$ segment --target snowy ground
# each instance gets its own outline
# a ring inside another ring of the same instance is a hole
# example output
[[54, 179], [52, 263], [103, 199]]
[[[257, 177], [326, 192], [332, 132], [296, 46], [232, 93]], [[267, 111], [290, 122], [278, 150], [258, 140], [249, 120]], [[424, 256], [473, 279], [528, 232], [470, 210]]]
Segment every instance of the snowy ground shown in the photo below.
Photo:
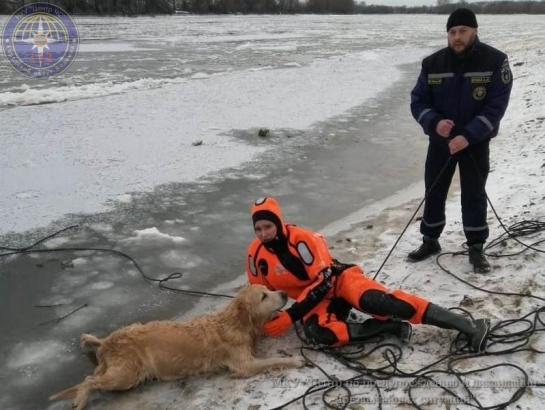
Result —
[[[545, 79], [542, 68], [545, 58], [542, 48], [545, 38], [539, 24], [524, 24], [523, 15], [512, 21], [508, 17], [483, 19], [481, 39], [509, 53], [515, 81], [511, 103], [499, 135], [491, 145], [492, 170], [488, 185], [489, 197], [505, 225], [524, 220], [543, 220], [545, 187], [545, 145], [543, 138], [545, 117], [541, 97]], [[247, 380], [234, 380], [222, 375], [213, 375], [177, 383], [149, 384], [130, 393], [94, 395], [88, 409], [115, 409], [271, 409], [282, 405], [304, 393], [309, 386], [328, 380], [317, 366], [299, 370], [273, 372]], [[462, 306], [479, 317], [490, 317], [495, 322], [518, 318], [541, 306], [541, 301], [515, 296], [492, 295], [473, 288], [440, 270], [433, 260], [418, 265], [408, 264], [403, 257], [419, 243], [418, 227], [415, 222], [399, 243], [378, 278], [389, 286], [416, 292], [446, 307]], [[368, 274], [374, 275], [422, 197], [422, 186], [417, 184], [384, 201], [377, 203], [327, 226], [311, 226], [325, 233], [336, 257], [343, 261], [361, 264]], [[541, 253], [528, 251], [522, 254], [503, 258], [491, 258], [495, 270], [487, 275], [472, 275], [466, 256], [441, 257], [440, 262], [453, 273], [475, 286], [495, 291], [545, 295], [542, 283], [544, 273]], [[5, 367], [18, 377], [5, 379], [5, 386], [33, 388], [37, 374], [58, 371], [66, 347], [61, 340], [45, 344], [23, 345], [6, 355]], [[123, 94], [107, 100], [74, 101], [71, 106], [80, 114], [40, 105], [49, 113], [66, 114], [68, 129], [78, 133], [78, 138], [86, 138], [86, 128], [99, 129], [101, 124], [80, 117], [84, 107], [92, 114], [108, 115], [114, 106], [119, 106], [123, 115], [138, 119], [140, 105], [169, 92], [170, 88], [140, 92], [139, 101], [124, 101]], [[454, 333], [423, 326], [416, 327], [410, 345], [402, 346], [403, 356], [398, 366], [405, 371], [415, 371], [434, 362], [447, 353]], [[457, 366], [465, 369], [483, 367], [500, 362], [516, 364], [525, 370], [533, 383], [544, 383], [543, 357], [530, 351], [473, 358]], [[489, 371], [479, 377], [488, 387], [477, 386], [473, 390], [484, 407], [506, 400], [513, 391], [491, 381], [510, 381], [515, 387], [520, 380], [520, 372], [503, 367]], [[443, 250], [451, 252], [463, 251], [458, 192], [454, 191], [448, 207], [448, 225], [442, 240]], [[437, 18], [424, 34], [428, 39], [436, 36], [439, 40], [425, 43], [426, 50], [416, 48], [414, 33], [424, 20], [413, 20], [414, 26], [406, 25], [398, 41], [404, 41], [412, 29], [413, 60], [417, 60], [432, 46], [443, 44], [443, 21]], [[259, 347], [261, 354], [297, 354], [303, 343], [291, 332], [282, 338], [264, 340]], [[399, 403], [408, 399], [403, 379], [383, 384], [384, 409], [410, 408]], [[312, 100], [297, 126], [304, 127], [323, 116], [337, 113], [333, 106], [338, 104], [342, 111], [346, 91], [335, 94], [326, 114], [319, 112], [320, 101]], [[312, 351], [308, 356], [329, 374], [343, 381], [357, 374], [321, 353]], [[14, 124], [22, 124], [26, 114], [31, 114], [36, 107], [2, 110], [0, 119], [11, 128], [2, 127], [2, 141], [13, 136]], [[543, 387], [529, 387], [523, 397], [508, 409], [539, 409], [545, 402]], [[166, 247], [183, 242], [185, 236], [173, 234], [165, 236], [151, 230], [141, 230], [136, 236]], [[308, 74], [326, 64], [339, 70], [351, 69], [351, 76], [361, 75], [353, 65], [326, 59], [297, 68]], [[29, 224], [35, 226], [56, 216], [47, 213], [40, 221], [19, 220], [17, 214], [8, 215], [2, 225], [3, 232]], [[356, 401], [365, 397], [376, 404], [368, 405], [353, 403], [351, 409], [379, 408], [371, 388], [351, 386]], [[109, 192], [97, 194], [100, 198], [89, 207], [95, 209], [112, 195], [123, 195], [130, 169], [113, 172], [123, 178], [123, 184]], [[438, 396], [439, 390], [427, 387], [414, 392], [417, 398], [439, 397], [440, 401], [426, 408], [449, 408], [446, 397]], [[224, 300], [206, 299], [184, 317], [216, 309]], [[232, 294], [245, 282], [242, 276], [233, 282], [222, 284], [216, 291]], [[6, 392], [0, 400], [0, 408], [23, 408], [24, 398], [18, 398], [16, 406]], [[165, 181], [155, 180], [155, 163], [150, 161], [149, 181], [133, 178], [137, 182], [151, 185]], [[361, 360], [368, 368], [383, 365], [385, 360], [379, 355]], [[490, 211], [491, 238], [499, 236], [503, 231]], [[265, 75], [258, 82], [268, 83], [271, 79], [261, 72], [252, 71], [240, 76], [241, 80]], [[250, 112], [249, 118], [265, 109], [275, 111], [284, 104], [274, 99], [270, 105]], [[538, 333], [528, 342], [533, 348], [544, 350], [543, 338]], [[237, 90], [235, 83], [219, 77], [208, 82]], [[321, 393], [308, 397], [314, 408], [323, 408]], [[69, 409], [69, 402], [61, 402], [41, 407], [51, 410]], [[38, 148], [33, 162], [21, 164], [21, 171], [28, 170], [40, 161]], [[285, 203], [285, 218], [289, 221], [297, 204]], [[521, 247], [510, 242], [500, 253], [515, 253]], [[214, 123], [195, 124], [195, 128], [214, 131]], [[363, 53], [347, 57], [352, 63], [369, 55]], [[218, 141], [209, 148], [222, 152], [227, 148]], [[544, 237], [540, 235], [522, 240], [530, 244]], [[331, 397], [345, 397], [342, 389], [335, 389]], [[81, 194], [76, 201], [77, 208], [88, 200]], [[79, 193], [87, 194], [95, 192], [86, 184]], [[95, 164], [88, 169], [108, 170], [108, 166]], [[136, 136], [143, 132], [139, 123], [133, 123]], [[373, 71], [378, 83], [383, 79], [381, 71]], [[374, 53], [376, 59], [384, 58], [388, 51]], [[302, 409], [301, 401], [285, 408]], [[180, 125], [173, 120], [165, 123], [175, 129]], [[49, 125], [32, 116], [33, 122], [42, 126]], [[109, 287], [110, 283], [96, 282], [95, 287]], [[116, 118], [111, 115], [107, 124], [114, 127]], [[173, 169], [186, 162], [181, 155]], [[274, 195], [283, 187], [271, 187], [270, 194]], [[323, 70], [313, 78], [328, 78]], [[251, 93], [252, 88], [244, 83], [241, 89]], [[184, 140], [189, 150], [193, 136]], [[9, 180], [3, 179], [1, 185], [10, 187]], [[76, 120], [86, 121], [81, 130]], [[252, 122], [243, 122], [244, 128], [253, 126]], [[7, 146], [20, 150], [20, 143]], [[491, 352], [497, 351], [502, 346], [491, 346]], [[67, 325], [78, 327], [82, 322], [74, 322]], [[131, 117], [131, 103], [137, 112]], [[95, 159], [100, 162], [105, 158], [98, 154]], [[46, 202], [55, 195], [44, 195]], [[185, 90], [186, 84], [174, 85]], [[246, 211], [248, 203], [239, 204]], [[299, 92], [304, 93], [306, 81]], [[65, 205], [71, 205], [69, 195]], [[312, 117], [314, 108], [319, 115]], [[302, 77], [296, 76], [293, 85]], [[235, 126], [227, 124], [225, 130]]]
[[[488, 275], [474, 275], [465, 256], [441, 256], [440, 263], [459, 278], [441, 271], [433, 259], [416, 265], [405, 262], [404, 256], [419, 244], [418, 223], [413, 223], [389, 259], [378, 278], [389, 286], [416, 292], [445, 307], [463, 307], [477, 317], [490, 317], [494, 326], [501, 321], [520, 318], [543, 305], [543, 300], [517, 296], [503, 296], [501, 292], [528, 294], [545, 297], [543, 258], [543, 244], [535, 246], [540, 252], [533, 250], [503, 258], [495, 258], [494, 254], [515, 254], [524, 248], [511, 240], [505, 247], [491, 249], [489, 253], [494, 270]], [[492, 170], [488, 184], [489, 198], [505, 226], [526, 220], [539, 220], [543, 225], [545, 214], [545, 115], [541, 98], [545, 75], [540, 68], [545, 58], [541, 45], [545, 37], [534, 34], [495, 44], [509, 54], [515, 78], [515, 85], [510, 106], [499, 136], [491, 145]], [[151, 408], [174, 408], [178, 405], [194, 409], [219, 408], [248, 409], [272, 409], [283, 405], [303, 394], [310, 386], [329, 381], [317, 367], [301, 370], [279, 371], [242, 381], [212, 376], [177, 384], [147, 387], [136, 393], [135, 401]], [[360, 263], [369, 275], [374, 275], [418, 204], [422, 186], [414, 186], [392, 198], [363, 210], [323, 229], [329, 240], [332, 251], [340, 260]], [[510, 345], [491, 345], [488, 355], [468, 359], [454, 366], [460, 371], [485, 368], [502, 362], [521, 367], [529, 375], [529, 382], [523, 397], [505, 409], [541, 409], [545, 401], [545, 388], [534, 384], [545, 383], [544, 358], [534, 352], [500, 353]], [[494, 406], [508, 401], [518, 388], [525, 385], [524, 373], [513, 367], [503, 365], [465, 378], [482, 407]], [[447, 354], [455, 333], [426, 326], [416, 327], [410, 345], [402, 347], [403, 356], [398, 365], [404, 372], [414, 372], [427, 366]], [[449, 202], [447, 212], [448, 224], [441, 242], [444, 252], [462, 252], [464, 239], [460, 219], [459, 193], [455, 190]], [[406, 389], [409, 379], [396, 378], [380, 383], [384, 409], [412, 408]], [[452, 404], [453, 396], [443, 395], [441, 390], [429, 384], [413, 391], [416, 403], [431, 401], [424, 409], [475, 408], [464, 404]], [[260, 347], [261, 354], [298, 354], [302, 344], [293, 331], [280, 339], [263, 341]], [[358, 374], [322, 353], [310, 352], [308, 356], [331, 376], [346, 381]], [[351, 409], [380, 408], [374, 388], [350, 386], [353, 397]], [[545, 338], [537, 331], [528, 342], [528, 348], [545, 351]], [[468, 397], [456, 379], [438, 377], [438, 381], [453, 389], [462, 397]], [[488, 212], [492, 240], [504, 232], [493, 213]], [[360, 362], [369, 368], [385, 366], [384, 358], [376, 354]], [[321, 391], [307, 398], [308, 408], [323, 408]], [[521, 239], [526, 245], [545, 239], [542, 233]], [[330, 393], [329, 400], [346, 397], [346, 391], [339, 388]], [[494, 331], [498, 334], [522, 330], [524, 326], [519, 324], [510, 328]], [[116, 401], [115, 409], [129, 409], [132, 404]], [[283, 408], [298, 409], [303, 407], [300, 401]], [[416, 199], [399, 205], [399, 201], [411, 197]], [[111, 408], [101, 402], [96, 409]], [[206, 310], [214, 309], [207, 302]], [[490, 295], [487, 290], [499, 293]]]

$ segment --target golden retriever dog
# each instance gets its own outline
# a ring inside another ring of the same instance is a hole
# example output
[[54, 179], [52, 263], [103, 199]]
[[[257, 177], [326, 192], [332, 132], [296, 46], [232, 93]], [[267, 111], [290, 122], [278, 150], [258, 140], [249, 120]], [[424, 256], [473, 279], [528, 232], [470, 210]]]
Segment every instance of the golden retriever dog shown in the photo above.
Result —
[[156, 321], [145, 324], [134, 324], [115, 331], [105, 338], [100, 339], [90, 334], [83, 334], [81, 338], [82, 345], [89, 345], [97, 348], [97, 359], [98, 363], [93, 376], [89, 376], [81, 383], [51, 396], [49, 400], [66, 399], [75, 397], [72, 407], [77, 410], [83, 409], [91, 392], [95, 390], [128, 390], [143, 382], [156, 379], [168, 381], [227, 368], [236, 377], [248, 377], [273, 368], [290, 367], [302, 367], [306, 361], [302, 356], [286, 357], [257, 358], [254, 353], [255, 341], [262, 333], [263, 324], [288, 302], [286, 292], [270, 291], [262, 285], [249, 285], [241, 290], [229, 304], [221, 311], [195, 318], [187, 322], [165, 321]]

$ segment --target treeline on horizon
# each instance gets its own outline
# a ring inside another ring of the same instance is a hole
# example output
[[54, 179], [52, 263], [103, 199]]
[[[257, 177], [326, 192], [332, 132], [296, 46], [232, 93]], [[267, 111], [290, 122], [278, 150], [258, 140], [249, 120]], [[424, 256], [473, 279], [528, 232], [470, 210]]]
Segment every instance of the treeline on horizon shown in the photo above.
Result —
[[[176, 13], [207, 14], [230, 14], [234, 13], [249, 14], [448, 14], [456, 8], [463, 6], [470, 8], [478, 14], [545, 14], [545, 0], [535, 1], [489, 1], [474, 3], [460, 2], [451, 4], [449, 0], [438, 0], [438, 6], [395, 6], [367, 5], [364, 1], [356, 4], [354, 0], [247, 0], [54, 0], [44, 1], [40, 3], [48, 3], [59, 6], [70, 14], [111, 15], [119, 15], [134, 16], [144, 14], [172, 14]], [[0, 4], [0, 14], [9, 14], [21, 7], [40, 0], [3, 0]]]

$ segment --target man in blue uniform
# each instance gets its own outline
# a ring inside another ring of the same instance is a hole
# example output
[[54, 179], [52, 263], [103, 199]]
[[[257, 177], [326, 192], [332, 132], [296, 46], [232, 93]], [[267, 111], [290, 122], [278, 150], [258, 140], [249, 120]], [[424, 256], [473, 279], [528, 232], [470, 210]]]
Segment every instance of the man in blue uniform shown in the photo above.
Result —
[[407, 256], [410, 261], [417, 262], [441, 251], [438, 240], [445, 226], [445, 204], [449, 188], [457, 165], [459, 169], [461, 188], [462, 222], [469, 253], [469, 261], [477, 273], [489, 272], [490, 266], [483, 252], [483, 246], [489, 235], [485, 186], [489, 170], [489, 141], [498, 134], [500, 122], [507, 108], [512, 86], [512, 77], [507, 56], [502, 52], [480, 41], [477, 35], [477, 19], [472, 10], [465, 8], [458, 8], [450, 15], [447, 22], [448, 46], [423, 59], [420, 76], [411, 94], [411, 107], [412, 115], [422, 127], [429, 140], [425, 169], [426, 200], [420, 230], [423, 236], [423, 244]]

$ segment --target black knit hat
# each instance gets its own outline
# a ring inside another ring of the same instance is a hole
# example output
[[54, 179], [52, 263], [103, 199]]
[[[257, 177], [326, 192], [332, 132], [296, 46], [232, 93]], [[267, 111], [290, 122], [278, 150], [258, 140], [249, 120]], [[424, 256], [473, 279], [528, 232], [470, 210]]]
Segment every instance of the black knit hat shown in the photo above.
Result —
[[465, 26], [475, 28], [479, 27], [478, 26], [476, 17], [473, 11], [467, 8], [458, 8], [450, 15], [447, 21], [447, 26], [446, 24], [447, 33], [452, 27], [459, 26]]
[[252, 216], [253, 223], [255, 227], [255, 225], [258, 221], [262, 220], [266, 220], [274, 223], [281, 232], [282, 229], [282, 225], [281, 221], [277, 215], [272, 212], [268, 210], [260, 210], [255, 212]]

